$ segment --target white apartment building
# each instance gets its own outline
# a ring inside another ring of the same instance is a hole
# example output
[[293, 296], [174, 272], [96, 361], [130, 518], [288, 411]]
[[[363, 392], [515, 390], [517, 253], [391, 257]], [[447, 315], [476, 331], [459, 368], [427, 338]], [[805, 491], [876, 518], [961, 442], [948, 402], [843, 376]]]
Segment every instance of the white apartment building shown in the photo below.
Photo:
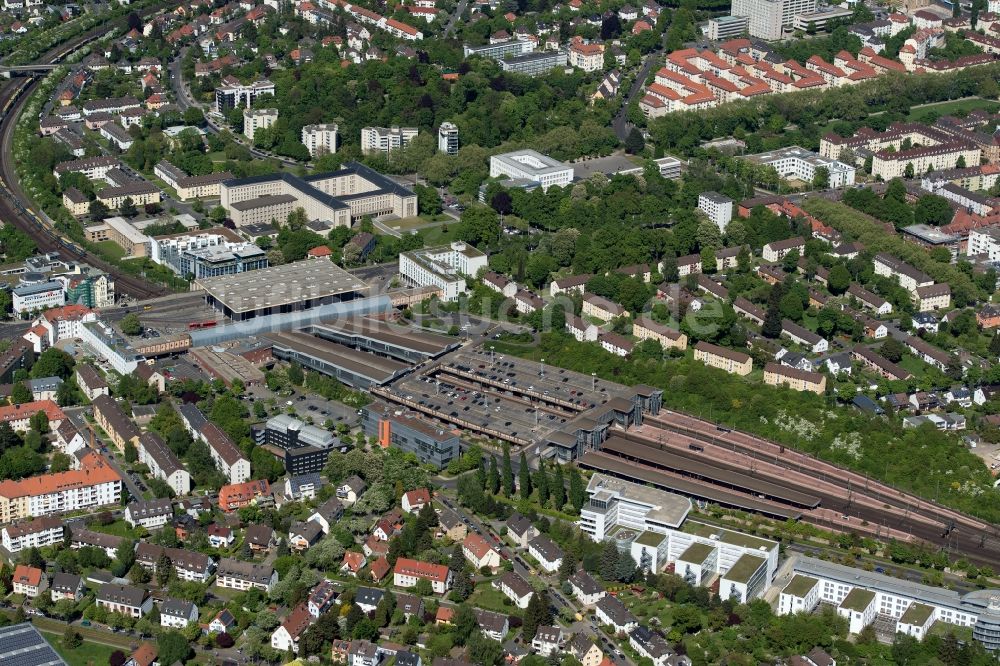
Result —
[[892, 152], [885, 150], [875, 153], [872, 160], [872, 176], [881, 176], [883, 180], [888, 181], [894, 178], [906, 176], [908, 168], [918, 177], [929, 170], [940, 171], [956, 168], [962, 159], [966, 164], [979, 165], [982, 152], [980, 148], [970, 143], [959, 141], [937, 145], [925, 146]]
[[174, 599], [167, 599], [159, 606], [160, 614], [160, 623], [161, 627], [177, 629], [182, 629], [198, 619], [198, 607], [190, 601]]
[[457, 126], [450, 122], [443, 122], [438, 129], [438, 151], [448, 155], [453, 155], [457, 154], [459, 147], [459, 131]]
[[698, 201], [698, 209], [704, 212], [712, 222], [718, 226], [721, 233], [725, 233], [726, 228], [732, 219], [733, 211], [733, 203], [732, 199], [713, 191], [700, 193]]
[[417, 287], [435, 286], [442, 290], [442, 301], [453, 301], [466, 290], [465, 276], [476, 276], [479, 271], [487, 267], [487, 255], [464, 242], [454, 242], [449, 245], [401, 253], [399, 257], [399, 273], [410, 283]]
[[989, 261], [996, 261], [1000, 260], [1000, 228], [994, 227], [986, 227], [971, 230], [968, 237], [967, 252], [967, 256], [974, 256], [985, 255]]
[[813, 610], [820, 601], [837, 606], [839, 614], [849, 619], [852, 633], [858, 633], [880, 614], [897, 620], [897, 630], [921, 639], [935, 621], [965, 627], [972, 627], [974, 639], [995, 651], [1000, 645], [1000, 602], [994, 589], [976, 590], [963, 594], [948, 589], [929, 586], [809, 557], [802, 556], [795, 559], [793, 566], [794, 577], [782, 590], [779, 599], [778, 614]]
[[246, 109], [244, 112], [244, 134], [251, 142], [253, 141], [257, 130], [269, 128], [275, 124], [278, 118], [279, 113], [277, 109]]
[[34, 547], [39, 548], [62, 542], [64, 535], [64, 529], [62, 521], [57, 517], [48, 516], [34, 519], [30, 521], [4, 527], [0, 535], [3, 547], [10, 553], [15, 553], [25, 549]]
[[389, 128], [381, 127], [364, 127], [361, 131], [361, 148], [363, 154], [384, 153], [388, 155], [391, 151], [405, 148], [411, 140], [418, 135], [418, 127], [402, 127], [394, 126]]
[[137, 447], [139, 458], [139, 462], [148, 466], [152, 475], [165, 481], [179, 497], [188, 494], [191, 489], [191, 478], [189, 473], [174, 453], [157, 433], [147, 432], [140, 436]]
[[336, 152], [338, 140], [338, 133], [339, 129], [337, 123], [321, 124], [307, 125], [302, 128], [301, 135], [301, 141], [306, 147], [313, 159], [323, 154], [332, 154]]
[[497, 178], [504, 177], [515, 180], [526, 180], [536, 182], [545, 190], [554, 185], [563, 186], [570, 184], [574, 177], [573, 167], [530, 149], [522, 150], [491, 156], [490, 161], [490, 178]]
[[201, 428], [198, 435], [208, 446], [210, 454], [216, 466], [229, 480], [229, 484], [239, 484], [249, 480], [251, 475], [250, 462], [226, 434], [212, 422], [206, 422]]
[[[818, 168], [822, 167], [828, 170], [830, 188], [839, 188], [853, 185], [855, 181], [855, 167], [826, 157], [797, 146], [792, 146], [768, 152], [747, 156], [749, 160], [755, 163], [767, 166], [772, 166], [783, 179], [797, 179], [811, 184]], [[769, 0], [759, 0], [765, 2]]]

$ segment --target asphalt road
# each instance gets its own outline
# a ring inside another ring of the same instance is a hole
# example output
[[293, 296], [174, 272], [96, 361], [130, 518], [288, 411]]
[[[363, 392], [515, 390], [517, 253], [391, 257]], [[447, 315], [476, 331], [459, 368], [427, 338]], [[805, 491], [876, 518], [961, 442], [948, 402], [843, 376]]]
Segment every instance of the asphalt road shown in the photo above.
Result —
[[[100, 450], [105, 455], [111, 466], [122, 479], [125, 486], [131, 496], [142, 499], [143, 494], [133, 478], [123, 469], [107, 447], [105, 442], [99, 439], [96, 431], [94, 431], [95, 442], [101, 442]], [[63, 409], [82, 436], [88, 439], [93, 427], [85, 418], [85, 413], [92, 408], [86, 407], [68, 407]]]
[[651, 69], [658, 60], [661, 54], [659, 50], [647, 54], [638, 72], [629, 93], [623, 101], [621, 108], [615, 117], [612, 122], [612, 127], [619, 140], [624, 141], [631, 130], [634, 126], [627, 121], [627, 110], [629, 105], [644, 87], [646, 79]]

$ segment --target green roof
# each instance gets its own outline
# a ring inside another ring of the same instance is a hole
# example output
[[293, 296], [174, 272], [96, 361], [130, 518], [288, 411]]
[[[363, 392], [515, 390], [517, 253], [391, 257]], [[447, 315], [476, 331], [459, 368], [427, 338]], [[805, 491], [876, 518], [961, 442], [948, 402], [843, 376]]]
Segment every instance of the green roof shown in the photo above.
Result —
[[636, 538], [634, 542], [644, 546], [653, 547], [657, 547], [666, 539], [666, 535], [649, 531], [645, 531], [637, 538]]
[[818, 580], [814, 578], [802, 575], [795, 575], [781, 592], [800, 598], [804, 597], [818, 584]]
[[911, 603], [899, 620], [899, 623], [913, 625], [922, 627], [932, 615], [934, 611], [933, 607], [920, 603]]
[[701, 564], [714, 552], [715, 548], [708, 544], [700, 542], [695, 542], [684, 551], [678, 559], [682, 561]]
[[688, 520], [681, 529], [686, 532], [707, 538], [717, 537], [720, 542], [743, 547], [757, 549], [762, 547], [769, 551], [777, 546], [776, 542], [709, 524]]
[[748, 583], [752, 577], [759, 569], [765, 565], [766, 561], [765, 557], [747, 554], [743, 554], [723, 576], [724, 579], [734, 581], [740, 583]]
[[840, 604], [840, 608], [858, 612], [862, 612], [867, 609], [876, 595], [875, 592], [861, 588], [856, 587], [848, 594]]

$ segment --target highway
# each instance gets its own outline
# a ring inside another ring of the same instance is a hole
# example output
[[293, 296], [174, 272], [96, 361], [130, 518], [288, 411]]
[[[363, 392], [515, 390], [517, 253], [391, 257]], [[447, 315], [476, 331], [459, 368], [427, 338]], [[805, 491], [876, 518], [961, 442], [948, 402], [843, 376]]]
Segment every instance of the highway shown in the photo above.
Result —
[[[25, 104], [42, 79], [35, 78], [12, 80], [0, 90], [0, 107], [3, 111], [0, 123], [0, 176], [3, 182], [0, 192], [0, 218], [20, 229], [34, 240], [41, 252], [59, 252], [63, 255], [88, 264], [113, 276], [117, 292], [139, 299], [158, 296], [169, 293], [168, 289], [127, 273], [98, 256], [79, 247], [43, 221], [44, 217], [22, 189], [14, 167], [12, 144], [15, 127]], [[123, 17], [91, 30], [49, 51], [36, 64], [58, 64], [68, 55], [89, 42], [98, 38], [113, 28], [125, 25], [127, 18]], [[175, 0], [171, 0], [158, 7], [145, 9], [141, 15], [146, 16], [179, 3]]]

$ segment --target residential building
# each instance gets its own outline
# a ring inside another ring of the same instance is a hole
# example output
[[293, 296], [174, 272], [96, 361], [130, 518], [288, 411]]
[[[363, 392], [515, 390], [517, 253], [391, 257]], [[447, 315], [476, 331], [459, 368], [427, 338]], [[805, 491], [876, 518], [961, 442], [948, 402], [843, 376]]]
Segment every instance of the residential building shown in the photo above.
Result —
[[426, 488], [415, 489], [404, 493], [401, 499], [401, 507], [404, 512], [410, 514], [417, 513], [425, 506], [431, 503], [430, 491]]
[[705, 342], [700, 340], [695, 346], [694, 358], [710, 366], [732, 374], [744, 376], [749, 374], [752, 370], [752, 358], [747, 354]]
[[428, 580], [431, 584], [433, 591], [437, 594], [444, 594], [451, 586], [452, 574], [447, 566], [433, 564], [407, 558], [398, 558], [393, 570], [394, 576], [394, 586], [407, 588], [415, 586], [418, 580]]
[[622, 306], [609, 300], [597, 295], [588, 293], [584, 293], [582, 305], [582, 314], [588, 317], [592, 317], [606, 322], [619, 317], [626, 317], [631, 314]]
[[109, 386], [103, 375], [92, 365], [85, 363], [81, 363], [76, 366], [75, 375], [78, 386], [88, 401], [93, 402], [98, 395], [109, 396]]
[[271, 638], [271, 647], [281, 652], [291, 652], [295, 654], [299, 653], [299, 640], [304, 632], [310, 625], [314, 618], [309, 612], [305, 602], [299, 604], [288, 614], [284, 620], [273, 632]]
[[633, 321], [632, 330], [632, 335], [640, 340], [652, 339], [658, 341], [664, 350], [675, 349], [682, 351], [687, 348], [687, 338], [685, 334], [657, 322], [646, 316], [642, 315]]
[[546, 535], [540, 534], [528, 542], [528, 553], [538, 562], [542, 569], [548, 573], [552, 573], [558, 570], [562, 563], [564, 553], [560, 547]]
[[338, 136], [339, 128], [336, 123], [328, 123], [326, 124], [316, 124], [304, 126], [301, 131], [301, 140], [308, 150], [311, 157], [316, 158], [324, 154], [331, 154], [336, 153], [338, 142]]
[[35, 519], [6, 526], [0, 531], [0, 539], [4, 548], [10, 553], [16, 553], [29, 548], [41, 548], [63, 542], [64, 528], [62, 520], [53, 516], [44, 516]]
[[53, 602], [57, 602], [64, 599], [77, 602], [82, 599], [85, 588], [84, 582], [81, 576], [74, 574], [60, 572], [54, 574], [52, 580], [50, 587], [50, 595]]
[[178, 579], [190, 582], [206, 582], [213, 570], [214, 562], [210, 557], [200, 552], [176, 548], [169, 548], [146, 542], [140, 542], [136, 548], [136, 563], [145, 568], [155, 575], [161, 557], [165, 557], [169, 560]]
[[604, 48], [603, 44], [593, 43], [574, 42], [568, 50], [568, 62], [570, 66], [583, 70], [585, 72], [593, 72], [603, 69], [604, 65]]
[[581, 605], [586, 606], [592, 606], [605, 596], [606, 591], [597, 581], [581, 568], [574, 573], [568, 580], [574, 596]]
[[167, 598], [159, 605], [160, 617], [160, 626], [165, 628], [176, 629], [183, 629], [193, 623], [197, 622], [199, 613], [196, 605], [190, 601], [186, 600]]
[[456, 124], [449, 122], [443, 122], [438, 129], [438, 151], [447, 155], [453, 155], [457, 154], [459, 147], [459, 131]]
[[361, 149], [363, 154], [384, 153], [387, 157], [391, 151], [398, 150], [406, 147], [412, 139], [416, 137], [419, 130], [415, 127], [402, 127], [394, 126], [389, 128], [383, 127], [364, 127], [361, 131]]
[[515, 606], [521, 609], [526, 609], [534, 592], [533, 588], [522, 578], [515, 572], [511, 571], [506, 573], [491, 583], [493, 587], [499, 590], [513, 602]]
[[256, 132], [260, 130], [272, 127], [277, 121], [279, 113], [277, 109], [261, 109], [247, 108], [244, 112], [244, 123], [243, 134], [253, 143]]
[[153, 602], [152, 598], [145, 589], [129, 585], [120, 585], [111, 583], [102, 584], [96, 596], [96, 603], [108, 611], [118, 613], [129, 617], [138, 618], [142, 617], [151, 610]]
[[718, 226], [721, 233], [725, 233], [726, 228], [733, 217], [733, 203], [732, 199], [713, 191], [700, 193], [698, 200], [698, 209], [704, 212], [712, 222]]
[[638, 626], [638, 618], [630, 612], [618, 598], [607, 594], [597, 602], [595, 609], [595, 619], [603, 625], [611, 627], [614, 634], [619, 635], [628, 633]]
[[190, 474], [173, 451], [157, 433], [150, 431], [141, 435], [136, 446], [140, 464], [145, 464], [149, 469], [152, 476], [164, 480], [177, 496], [187, 495], [191, 489], [191, 478]]
[[254, 504], [270, 496], [270, 485], [266, 479], [252, 480], [244, 483], [227, 485], [222, 487], [219, 492], [219, 507], [225, 512], [230, 512], [240, 508]]
[[46, 574], [41, 569], [23, 564], [18, 564], [15, 568], [12, 577], [13, 592], [29, 598], [35, 598], [47, 587], [48, 581]]
[[124, 515], [124, 520], [133, 527], [142, 527], [148, 530], [159, 529], [172, 520], [174, 516], [172, 502], [168, 497], [149, 500], [133, 500], [126, 508]]
[[766, 262], [780, 262], [789, 252], [796, 251], [801, 256], [805, 248], [805, 240], [801, 237], [796, 237], [783, 240], [771, 242], [763, 246], [762, 257]]
[[[836, 160], [825, 157], [797, 146], [793, 146], [745, 157], [755, 164], [774, 167], [780, 177], [802, 181], [811, 184], [818, 168], [826, 169], [828, 176], [828, 188], [839, 188], [851, 186], [855, 181], [855, 167]], [[773, 0], [746, 0], [744, 1], [769, 3]]]
[[52, 472], [38, 476], [0, 482], [0, 522], [7, 523], [28, 518], [79, 510], [92, 509], [103, 506], [119, 504], [122, 496], [122, 480], [110, 466], [105, 458], [95, 452], [82, 459], [80, 469], [63, 472]]
[[565, 640], [561, 628], [550, 626], [539, 626], [531, 643], [533, 650], [539, 655], [543, 657], [548, 657], [560, 651]]
[[473, 533], [468, 535], [464, 540], [462, 544], [462, 551], [465, 558], [477, 570], [483, 569], [484, 567], [494, 571], [501, 566], [501, 558], [499, 552], [484, 538], [478, 534]]
[[272, 567], [262, 564], [238, 561], [230, 558], [221, 558], [218, 565], [215, 584], [220, 587], [234, 589], [242, 591], [253, 588], [269, 593], [271, 588], [278, 580], [278, 574]]
[[498, 61], [502, 71], [522, 74], [528, 76], [534, 76], [545, 73], [555, 68], [565, 66], [567, 62], [567, 55], [565, 51], [559, 51], [532, 52], [517, 56], [508, 56]]

